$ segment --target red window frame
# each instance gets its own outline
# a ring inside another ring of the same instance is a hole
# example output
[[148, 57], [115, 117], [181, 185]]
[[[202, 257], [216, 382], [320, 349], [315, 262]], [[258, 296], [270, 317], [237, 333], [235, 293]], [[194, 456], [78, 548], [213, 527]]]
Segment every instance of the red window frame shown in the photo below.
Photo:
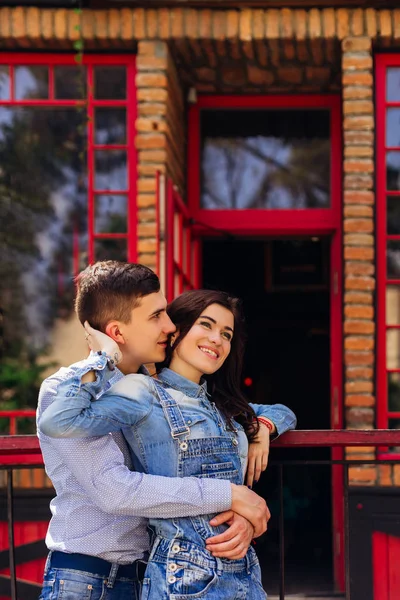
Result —
[[158, 242], [157, 255], [157, 271], [159, 275], [162, 288], [165, 292], [167, 300], [171, 301], [185, 291], [198, 288], [200, 279], [200, 240], [193, 233], [193, 223], [188, 209], [172, 180], [157, 172], [157, 238]]
[[[0, 52], [0, 64], [10, 67], [10, 100], [0, 100], [0, 106], [45, 106], [66, 107], [87, 105], [88, 118], [87, 131], [87, 171], [88, 179], [87, 183], [88, 197], [88, 262], [93, 263], [95, 259], [94, 252], [95, 241], [99, 239], [127, 239], [127, 261], [136, 263], [137, 257], [137, 221], [136, 198], [137, 160], [135, 144], [135, 126], [137, 110], [135, 78], [136, 72], [136, 56], [131, 54], [84, 54], [82, 64], [87, 67], [87, 95], [85, 100], [58, 100], [54, 98], [54, 66], [77, 66], [74, 54], [59, 54], [13, 53]], [[96, 150], [125, 150], [127, 154], [127, 190], [96, 190], [94, 184], [94, 162]], [[96, 233], [94, 225], [95, 217], [95, 196], [102, 194], [127, 195], [127, 233]], [[125, 144], [100, 145], [95, 143], [93, 122], [94, 108], [99, 107], [126, 107], [127, 113], [127, 136]], [[49, 99], [37, 100], [16, 100], [14, 96], [14, 67], [40, 65], [49, 66]], [[127, 70], [127, 85], [126, 98], [122, 100], [95, 100], [93, 93], [93, 66], [111, 66], [125, 66]], [[73, 233], [73, 270], [75, 276], [79, 271], [79, 242], [77, 232]]]
[[[387, 378], [389, 372], [400, 373], [400, 369], [387, 369], [387, 347], [386, 337], [389, 330], [400, 330], [400, 325], [388, 325], [386, 317], [386, 290], [388, 285], [400, 285], [400, 279], [387, 279], [387, 263], [386, 248], [388, 240], [400, 240], [400, 235], [391, 235], [387, 233], [387, 196], [398, 197], [400, 203], [400, 191], [388, 191], [386, 185], [386, 152], [395, 150], [400, 151], [399, 147], [388, 147], [386, 143], [386, 112], [388, 108], [400, 108], [400, 102], [388, 102], [386, 96], [386, 72], [389, 67], [400, 67], [400, 53], [398, 54], [385, 54], [377, 55], [375, 63], [376, 67], [375, 89], [376, 103], [376, 167], [377, 171], [376, 204], [376, 226], [377, 276], [377, 334], [376, 369], [377, 377], [376, 424], [379, 429], [388, 429], [390, 418], [400, 418], [400, 412], [389, 411], [388, 400], [388, 387]], [[378, 454], [379, 458], [400, 458], [400, 453], [386, 453], [386, 449], [382, 448]]]
[[[341, 227], [341, 202], [342, 198], [341, 181], [336, 175], [341, 172], [341, 136], [342, 124], [340, 95], [311, 95], [291, 96], [287, 95], [255, 96], [200, 96], [196, 104], [191, 106], [189, 111], [188, 170], [188, 193], [190, 214], [194, 219], [208, 228], [221, 229], [236, 233], [287, 235], [295, 234], [314, 235], [332, 233]], [[324, 209], [278, 210], [209, 210], [200, 208], [200, 197], [201, 183], [200, 179], [201, 147], [200, 114], [202, 109], [222, 109], [220, 108], [233, 109], [237, 108], [272, 109], [279, 108], [296, 109], [309, 108], [330, 109], [331, 148], [331, 207]]]

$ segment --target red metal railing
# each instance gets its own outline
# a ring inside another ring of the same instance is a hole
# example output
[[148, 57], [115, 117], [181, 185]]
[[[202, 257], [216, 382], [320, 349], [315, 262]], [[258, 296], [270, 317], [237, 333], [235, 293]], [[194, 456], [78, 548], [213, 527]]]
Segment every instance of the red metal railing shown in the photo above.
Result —
[[34, 420], [36, 416], [36, 411], [32, 409], [20, 409], [16, 410], [0, 410], [0, 419], [8, 419], [9, 423], [8, 435], [18, 435], [18, 420], [24, 418], [31, 418]]
[[[10, 575], [0, 575], [0, 578], [9, 577], [9, 584], [10, 592], [8, 596], [0, 596], [14, 600], [26, 600], [37, 597], [41, 582], [37, 581], [28, 582], [18, 578], [18, 596], [17, 592], [17, 582], [15, 552], [15, 535], [13, 485], [13, 471], [22, 467], [40, 468], [44, 465], [37, 437], [32, 435], [12, 436], [0, 436], [0, 470], [6, 472], [7, 525], [8, 536], [9, 568]], [[400, 446], [400, 430], [365, 430], [361, 431], [343, 430], [327, 430], [323, 431], [292, 431], [285, 434], [272, 443], [274, 447], [285, 448], [341, 448], [354, 446], [373, 447], [377, 448], [381, 446]], [[359, 600], [350, 596], [349, 507], [349, 486], [348, 467], [356, 465], [377, 464], [382, 464], [383, 461], [365, 460], [333, 460], [295, 460], [273, 461], [278, 468], [279, 494], [279, 537], [280, 549], [279, 554], [280, 562], [279, 577], [280, 591], [279, 596], [281, 600], [285, 600], [285, 558], [284, 554], [285, 532], [283, 501], [283, 468], [288, 466], [307, 465], [338, 465], [343, 467], [344, 489], [344, 505], [345, 521], [344, 534], [345, 538], [346, 600]], [[394, 460], [383, 462], [399, 463], [397, 456]]]

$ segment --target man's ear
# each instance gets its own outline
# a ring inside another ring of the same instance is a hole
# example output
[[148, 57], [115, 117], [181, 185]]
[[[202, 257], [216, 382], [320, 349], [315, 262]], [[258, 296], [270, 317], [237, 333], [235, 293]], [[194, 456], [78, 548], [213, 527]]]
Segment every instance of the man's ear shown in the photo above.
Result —
[[106, 334], [119, 344], [125, 344], [125, 340], [123, 335], [121, 331], [121, 325], [119, 321], [111, 321], [106, 325], [105, 332]]

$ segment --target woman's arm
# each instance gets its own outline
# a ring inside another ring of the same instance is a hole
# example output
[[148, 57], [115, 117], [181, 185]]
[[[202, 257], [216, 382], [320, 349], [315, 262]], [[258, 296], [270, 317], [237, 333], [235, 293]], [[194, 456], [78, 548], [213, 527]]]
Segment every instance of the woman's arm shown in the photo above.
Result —
[[246, 476], [246, 484], [250, 487], [259, 480], [262, 472], [266, 470], [269, 456], [270, 440], [271, 435], [279, 435], [290, 429], [295, 429], [297, 420], [293, 412], [285, 406], [280, 404], [272, 405], [268, 405], [250, 404], [259, 419], [259, 431], [255, 440], [249, 444], [248, 460], [248, 464]]
[[271, 422], [274, 426], [272, 433], [280, 435], [291, 429], [296, 429], [297, 421], [295, 414], [289, 408], [282, 404], [266, 405], [268, 404], [254, 404], [250, 403], [250, 405], [254, 411], [257, 417], [265, 418]]
[[[146, 376], [142, 375], [131, 375], [124, 377], [106, 393], [96, 400], [98, 389], [95, 383], [77, 384], [77, 377], [75, 375], [60, 384], [57, 389], [54, 402], [47, 408], [38, 420], [39, 431], [50, 437], [61, 438], [80, 438], [105, 435], [125, 427], [137, 424], [151, 412], [153, 399]], [[105, 361], [106, 357], [98, 357], [99, 364], [91, 366], [93, 371], [99, 365], [101, 360]]]

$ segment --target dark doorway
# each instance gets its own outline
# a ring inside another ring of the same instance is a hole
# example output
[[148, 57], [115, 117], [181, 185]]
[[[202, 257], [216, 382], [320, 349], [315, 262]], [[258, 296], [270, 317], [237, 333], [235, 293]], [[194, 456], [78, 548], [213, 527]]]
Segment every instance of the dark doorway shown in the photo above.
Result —
[[[330, 429], [330, 343], [329, 266], [330, 242], [329, 238], [285, 239], [232, 239], [205, 239], [203, 245], [203, 287], [222, 289], [242, 298], [247, 325], [248, 339], [243, 377], [243, 386], [250, 401], [262, 404], [284, 403], [297, 414], [299, 429]], [[286, 593], [326, 594], [333, 591], [331, 470], [329, 466], [292, 466], [284, 467], [285, 549]], [[266, 498], [272, 514], [269, 530], [257, 543], [256, 548], [262, 567], [265, 588], [271, 595], [278, 592], [279, 562], [278, 530], [279, 510], [277, 467], [272, 466], [273, 460], [313, 460], [330, 459], [329, 449], [275, 450], [271, 452], [269, 468], [255, 488], [256, 492]]]

